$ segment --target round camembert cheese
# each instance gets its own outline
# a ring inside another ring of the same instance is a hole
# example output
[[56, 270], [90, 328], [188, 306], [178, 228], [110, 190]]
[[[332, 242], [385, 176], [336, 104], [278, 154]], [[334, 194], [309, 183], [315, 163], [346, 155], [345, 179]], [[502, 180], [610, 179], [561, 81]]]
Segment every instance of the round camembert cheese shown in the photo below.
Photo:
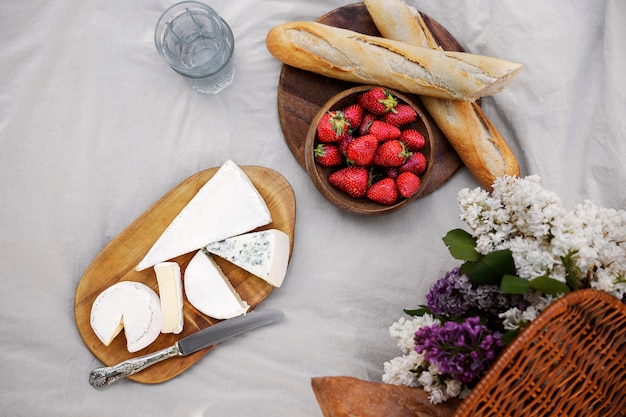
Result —
[[227, 319], [241, 315], [246, 313], [250, 306], [241, 298], [219, 266], [216, 264], [211, 255], [202, 251], [198, 251], [192, 259], [185, 270], [184, 277], [184, 286], [185, 294], [189, 302], [198, 310], [208, 316], [218, 319]]
[[95, 333], [104, 345], [108, 346], [123, 328], [127, 343], [128, 352], [136, 352], [150, 345], [161, 333], [162, 320], [160, 300], [156, 292], [143, 283], [130, 281], [122, 281], [109, 287], [99, 294], [92, 306], [90, 318], [90, 324]]

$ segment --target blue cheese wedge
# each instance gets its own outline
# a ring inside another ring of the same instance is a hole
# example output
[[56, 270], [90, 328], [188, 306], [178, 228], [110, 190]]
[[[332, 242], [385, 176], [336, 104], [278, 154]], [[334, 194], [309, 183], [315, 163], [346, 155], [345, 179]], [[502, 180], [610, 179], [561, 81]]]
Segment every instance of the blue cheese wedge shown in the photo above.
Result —
[[161, 303], [162, 321], [161, 332], [179, 334], [183, 329], [184, 324], [183, 305], [183, 293], [180, 266], [175, 262], [163, 262], [154, 266], [154, 270], [156, 275]]
[[160, 300], [157, 294], [149, 287], [143, 283], [128, 281], [122, 281], [111, 286], [100, 293], [92, 305], [90, 320], [90, 324], [96, 335], [104, 345], [108, 346], [123, 329], [126, 339], [128, 352], [136, 352], [148, 346], [160, 335], [162, 322]]
[[185, 294], [188, 300], [197, 310], [210, 317], [217, 319], [229, 319], [244, 314], [248, 311], [249, 307], [246, 301], [242, 300], [224, 273], [211, 256], [211, 255], [202, 251], [198, 251], [192, 259], [185, 270], [184, 277], [184, 286]]
[[287, 234], [277, 229], [267, 230], [240, 235], [207, 245], [204, 250], [228, 261], [264, 280], [275, 287], [280, 287], [285, 277], [290, 253], [290, 240]]
[[196, 194], [168, 226], [135, 269], [140, 271], [156, 264], [199, 249], [210, 243], [251, 231], [272, 221], [271, 214], [263, 198], [243, 170], [232, 161], [228, 159], [215, 174]]

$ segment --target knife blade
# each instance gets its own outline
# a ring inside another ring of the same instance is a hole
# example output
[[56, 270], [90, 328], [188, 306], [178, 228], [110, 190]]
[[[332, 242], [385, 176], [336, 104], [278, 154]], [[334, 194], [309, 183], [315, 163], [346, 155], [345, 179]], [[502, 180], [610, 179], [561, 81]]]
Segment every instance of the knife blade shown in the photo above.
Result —
[[260, 311], [253, 311], [248, 314], [225, 320], [181, 339], [169, 347], [149, 354], [129, 359], [113, 366], [96, 368], [90, 372], [89, 382], [95, 389], [102, 389], [121, 379], [141, 371], [154, 364], [169, 358], [188, 355], [236, 336], [259, 327], [284, 319], [284, 314], [281, 310], [268, 309]]

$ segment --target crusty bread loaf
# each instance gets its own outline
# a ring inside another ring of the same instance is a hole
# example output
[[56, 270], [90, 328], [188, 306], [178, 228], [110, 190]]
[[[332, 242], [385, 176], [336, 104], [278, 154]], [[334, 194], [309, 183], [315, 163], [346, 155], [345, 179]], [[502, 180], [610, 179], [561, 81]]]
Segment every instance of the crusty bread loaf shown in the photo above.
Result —
[[[495, 178], [506, 175], [519, 176], [520, 172], [518, 161], [507, 143], [483, 112], [479, 105], [463, 101], [442, 99], [423, 96], [422, 101], [431, 116], [456, 151], [463, 162], [482, 187], [490, 191]], [[400, 0], [365, 0], [364, 2], [378, 30], [384, 37], [423, 47], [440, 48], [417, 10]]]
[[401, 41], [410, 44], [433, 49], [442, 49], [432, 35], [418, 11], [401, 0], [364, 0], [364, 3], [378, 30], [384, 38]]
[[285, 64], [326, 76], [356, 83], [381, 85], [403, 92], [457, 100], [474, 101], [483, 96], [494, 94], [505, 88], [522, 69], [520, 64], [486, 56], [424, 48], [393, 40], [363, 34], [314, 22], [290, 22], [272, 28], [267, 34], [266, 45], [271, 54]]
[[463, 162], [481, 186], [489, 191], [493, 191], [493, 184], [496, 179], [505, 175], [520, 176], [520, 171], [518, 161], [507, 143], [490, 121], [477, 103], [471, 103], [449, 100], [443, 100], [426, 97], [422, 97], [422, 101], [435, 122], [451, 144]]
[[405, 386], [365, 381], [354, 377], [336, 376], [312, 378], [311, 382], [314, 393], [324, 417], [447, 417], [451, 417], [461, 402], [458, 398], [452, 398], [443, 403], [435, 405], [430, 402], [428, 393], [420, 388], [413, 388]]

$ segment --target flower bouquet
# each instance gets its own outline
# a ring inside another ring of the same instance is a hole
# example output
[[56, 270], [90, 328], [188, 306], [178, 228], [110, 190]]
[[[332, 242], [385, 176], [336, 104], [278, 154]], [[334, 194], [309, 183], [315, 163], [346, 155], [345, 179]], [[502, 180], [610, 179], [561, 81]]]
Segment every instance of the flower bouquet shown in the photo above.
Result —
[[626, 292], [626, 211], [599, 207], [589, 201], [576, 205], [573, 210], [565, 209], [557, 195], [541, 186], [539, 176], [529, 176], [524, 178], [504, 177], [495, 181], [491, 194], [480, 188], [461, 190], [458, 197], [460, 219], [466, 223], [470, 231], [456, 229], [449, 232], [443, 239], [451, 254], [460, 264], [434, 283], [426, 297], [427, 304], [412, 310], [405, 310], [406, 315], [390, 326], [390, 334], [397, 342], [402, 354], [384, 364], [383, 383], [423, 388], [432, 403], [437, 404], [456, 397], [464, 398], [493, 364], [503, 350], [525, 326], [533, 320], [553, 301], [566, 293], [584, 288], [593, 288], [607, 292], [624, 301]]

